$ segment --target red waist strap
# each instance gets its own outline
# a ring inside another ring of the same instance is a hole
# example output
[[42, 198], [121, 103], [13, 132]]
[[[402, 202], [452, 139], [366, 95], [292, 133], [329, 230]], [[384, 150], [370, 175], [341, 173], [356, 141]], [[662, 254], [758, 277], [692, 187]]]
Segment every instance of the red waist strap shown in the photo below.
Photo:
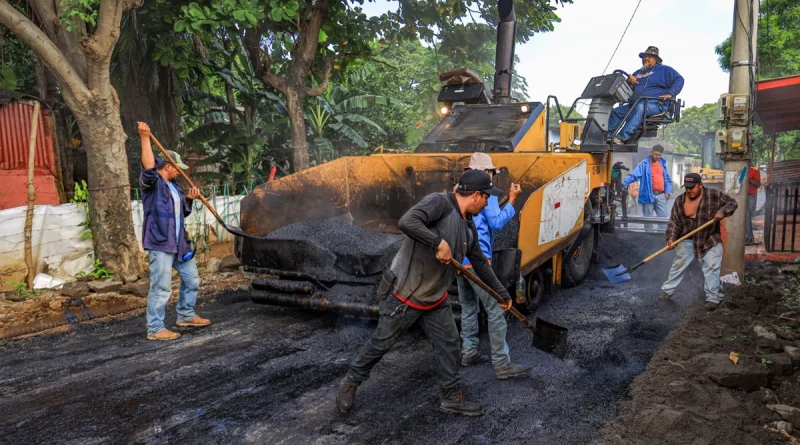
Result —
[[435, 308], [439, 305], [444, 301], [445, 301], [448, 296], [448, 292], [445, 292], [443, 296], [439, 300], [434, 303], [430, 305], [425, 306], [416, 304], [394, 292], [393, 291], [393, 295], [399, 300], [410, 307], [414, 309], [421, 310], [430, 310]]

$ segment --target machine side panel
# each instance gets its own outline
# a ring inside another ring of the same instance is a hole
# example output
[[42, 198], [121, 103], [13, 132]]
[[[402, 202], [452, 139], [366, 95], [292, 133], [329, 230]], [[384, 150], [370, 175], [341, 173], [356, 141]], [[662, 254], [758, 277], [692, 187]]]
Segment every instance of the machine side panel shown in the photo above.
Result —
[[545, 186], [543, 192], [538, 241], [539, 246], [563, 237], [572, 231], [584, 209], [587, 186], [587, 161], [582, 162]]

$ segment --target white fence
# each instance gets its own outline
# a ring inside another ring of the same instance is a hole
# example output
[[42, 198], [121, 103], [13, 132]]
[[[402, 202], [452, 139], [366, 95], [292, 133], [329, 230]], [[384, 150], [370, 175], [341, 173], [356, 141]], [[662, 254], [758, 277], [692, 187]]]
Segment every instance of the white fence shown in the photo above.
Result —
[[[44, 272], [57, 277], [71, 277], [82, 271], [90, 271], [93, 260], [88, 255], [93, 252], [92, 239], [80, 240], [85, 228], [81, 224], [87, 219], [84, 208], [76, 204], [64, 204], [57, 206], [35, 206], [32, 230], [32, 255], [37, 273]], [[17, 207], [0, 211], [0, 272], [24, 269], [24, 230], [26, 207]], [[192, 213], [186, 220], [186, 228], [192, 238], [208, 241], [232, 241], [232, 235], [228, 234], [199, 200], [194, 200]], [[243, 196], [217, 196], [210, 201], [225, 222], [232, 226], [238, 226], [239, 203]], [[131, 201], [132, 217], [138, 242], [141, 249], [142, 223], [143, 216], [141, 201]], [[0, 273], [0, 280], [8, 279], [4, 274]]]

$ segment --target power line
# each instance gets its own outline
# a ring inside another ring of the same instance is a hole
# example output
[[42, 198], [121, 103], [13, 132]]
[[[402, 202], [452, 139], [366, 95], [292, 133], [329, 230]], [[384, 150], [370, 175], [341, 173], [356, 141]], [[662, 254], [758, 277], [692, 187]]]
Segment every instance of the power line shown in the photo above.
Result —
[[608, 63], [604, 69], [602, 74], [604, 75], [615, 55], [625, 36], [628, 29], [638, 10], [642, 0], [639, 0], [623, 33], [619, 40], [617, 45], [608, 62]]

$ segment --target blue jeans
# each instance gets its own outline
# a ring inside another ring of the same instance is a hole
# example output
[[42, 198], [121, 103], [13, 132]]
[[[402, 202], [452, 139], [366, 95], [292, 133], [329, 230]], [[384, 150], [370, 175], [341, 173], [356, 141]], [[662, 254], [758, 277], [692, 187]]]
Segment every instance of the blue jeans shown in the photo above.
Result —
[[179, 298], [177, 305], [177, 318], [179, 322], [189, 321], [196, 315], [194, 311], [200, 280], [194, 259], [184, 262], [175, 261], [176, 254], [167, 253], [158, 251], [149, 251], [150, 281], [146, 314], [148, 335], [165, 329], [164, 319], [166, 306], [172, 291], [172, 269], [176, 268], [181, 278], [181, 282]]
[[[724, 295], [720, 290], [720, 269], [722, 260], [723, 248], [721, 243], [715, 246], [706, 253], [701, 260], [704, 277], [704, 288], [707, 302], [719, 303], [723, 300]], [[694, 251], [693, 240], [689, 239], [682, 242], [674, 248], [675, 256], [667, 281], [662, 286], [662, 291], [671, 296], [681, 281], [686, 270], [694, 259]]]
[[645, 204], [641, 204], [643, 216], [649, 216], [666, 217], [666, 195], [662, 193], [663, 194], [654, 195], [655, 200], [653, 203]]
[[[644, 112], [645, 101], [639, 101], [633, 110], [617, 136], [620, 140], [625, 141], [629, 140], [637, 129], [641, 126], [644, 118]], [[609, 117], [608, 126], [609, 131], [608, 135], [610, 138], [619, 126], [625, 116], [631, 108], [631, 104], [624, 104], [614, 109], [613, 109]], [[647, 100], [647, 115], [649, 116], [662, 113], [668, 111], [668, 104], [659, 102], [654, 100]]]
[[492, 363], [495, 368], [503, 367], [511, 362], [508, 345], [506, 341], [507, 325], [504, 312], [496, 300], [485, 291], [460, 274], [457, 278], [459, 297], [461, 308], [461, 324], [462, 356], [470, 356], [478, 353], [479, 341], [479, 328], [478, 323], [479, 303], [483, 304], [488, 316], [488, 329], [491, 349]]
[[754, 216], [756, 212], [757, 204], [757, 196], [748, 196], [748, 202], [746, 224], [746, 242], [754, 242], [753, 225], [752, 221]]

